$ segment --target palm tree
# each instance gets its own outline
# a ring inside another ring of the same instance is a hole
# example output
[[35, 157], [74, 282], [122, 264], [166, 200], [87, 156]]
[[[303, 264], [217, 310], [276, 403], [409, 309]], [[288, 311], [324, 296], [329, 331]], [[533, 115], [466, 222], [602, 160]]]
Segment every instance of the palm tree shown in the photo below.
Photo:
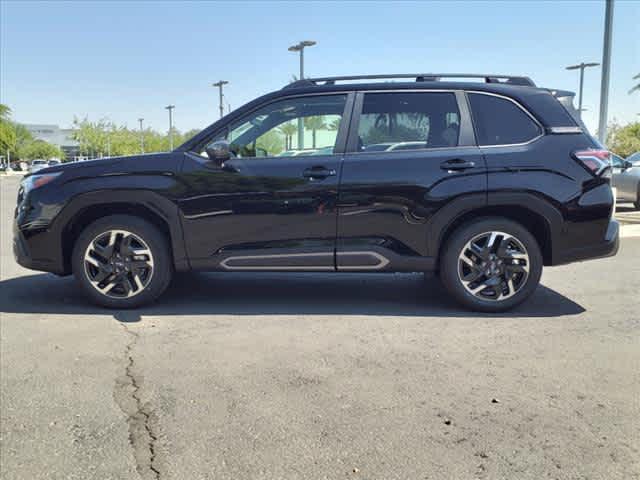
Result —
[[[633, 93], [635, 91], [640, 91], [640, 83], [637, 83], [634, 87], [633, 86], [629, 92], [629, 94]], [[633, 77], [634, 80], [640, 80], [640, 73]]]
[[340, 118], [337, 118], [335, 119], [327, 125], [327, 130], [332, 131], [337, 131], [339, 128], [341, 120]]
[[291, 122], [287, 122], [280, 126], [279, 130], [285, 137], [285, 150], [292, 150], [292, 136], [296, 133], [297, 129], [295, 125]]
[[11, 112], [11, 108], [4, 104], [0, 104], [0, 120], [4, 121], [9, 119]]
[[304, 121], [305, 128], [312, 130], [312, 148], [316, 149], [316, 132], [319, 130], [323, 130], [327, 128], [323, 116], [311, 116], [305, 118]]

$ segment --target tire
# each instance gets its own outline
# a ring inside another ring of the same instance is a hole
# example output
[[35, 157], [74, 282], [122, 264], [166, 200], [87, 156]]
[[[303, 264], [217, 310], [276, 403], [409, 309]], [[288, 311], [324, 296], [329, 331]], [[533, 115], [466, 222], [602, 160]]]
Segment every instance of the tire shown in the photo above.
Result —
[[639, 182], [637, 189], [636, 201], [634, 202], [634, 206], [636, 210], [640, 210], [640, 184]]
[[96, 220], [82, 231], [75, 243], [72, 255], [72, 270], [83, 292], [97, 305], [109, 308], [120, 309], [134, 308], [154, 301], [164, 292], [171, 280], [173, 273], [173, 264], [166, 236], [153, 225], [141, 218], [127, 215], [113, 215]]
[[[511, 309], [525, 300], [534, 292], [539, 283], [542, 271], [543, 261], [539, 245], [531, 233], [518, 223], [499, 217], [488, 217], [475, 220], [456, 229], [448, 239], [440, 259], [440, 277], [445, 288], [458, 303], [471, 310], [483, 312], [501, 312]], [[493, 239], [494, 248], [487, 248], [491, 240], [491, 232], [497, 233]], [[476, 290], [475, 294], [469, 290]]]

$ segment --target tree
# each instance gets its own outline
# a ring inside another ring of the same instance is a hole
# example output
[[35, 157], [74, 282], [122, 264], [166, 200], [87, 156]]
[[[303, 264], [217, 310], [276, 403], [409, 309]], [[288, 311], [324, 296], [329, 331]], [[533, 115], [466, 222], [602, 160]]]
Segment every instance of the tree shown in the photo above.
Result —
[[34, 142], [35, 140], [33, 136], [29, 130], [23, 125], [19, 124], [14, 124], [15, 138], [15, 147], [13, 152], [12, 150], [12, 157], [17, 159], [26, 158], [25, 153], [25, 148], [30, 144]]
[[[266, 132], [262, 135], [256, 139], [256, 147], [267, 152], [268, 156], [273, 156], [278, 154], [283, 151], [283, 138], [278, 130], [273, 129]], [[259, 155], [258, 151], [255, 153]]]
[[339, 129], [341, 121], [341, 118], [337, 118], [333, 120], [327, 125], [327, 129], [330, 131], [336, 131]]
[[316, 132], [319, 130], [323, 130], [327, 128], [323, 116], [311, 116], [304, 118], [304, 124], [306, 128], [312, 131], [312, 148], [316, 149]]
[[280, 126], [278, 130], [284, 135], [285, 139], [285, 150], [292, 150], [292, 139], [293, 135], [297, 132], [297, 128], [295, 124], [291, 122], [287, 122]]
[[[629, 92], [629, 94], [630, 94], [636, 91], [640, 91], [640, 83], [637, 83], [637, 84], [633, 86]], [[640, 73], [633, 77], [633, 80], [640, 80]]]
[[34, 140], [24, 147], [22, 157], [23, 158], [31, 160], [36, 159], [62, 158], [62, 153], [59, 147], [46, 142], [42, 140]]
[[0, 155], [5, 155], [7, 151], [11, 151], [15, 150], [15, 142], [16, 138], [14, 124], [10, 121], [11, 109], [6, 105], [0, 103]]
[[635, 122], [622, 127], [614, 122], [608, 129], [607, 141], [606, 143], [609, 149], [623, 158], [628, 156], [635, 152], [640, 151], [640, 122]]

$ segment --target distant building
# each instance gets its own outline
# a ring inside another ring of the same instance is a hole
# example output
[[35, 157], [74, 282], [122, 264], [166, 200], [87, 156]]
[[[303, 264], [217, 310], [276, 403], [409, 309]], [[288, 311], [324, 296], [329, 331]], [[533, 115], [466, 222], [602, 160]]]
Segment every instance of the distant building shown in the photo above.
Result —
[[72, 138], [74, 131], [73, 129], [61, 129], [58, 125], [50, 124], [23, 124], [24, 127], [32, 134], [34, 138], [48, 142], [61, 148], [64, 153], [67, 160], [72, 160], [79, 155], [79, 143]]

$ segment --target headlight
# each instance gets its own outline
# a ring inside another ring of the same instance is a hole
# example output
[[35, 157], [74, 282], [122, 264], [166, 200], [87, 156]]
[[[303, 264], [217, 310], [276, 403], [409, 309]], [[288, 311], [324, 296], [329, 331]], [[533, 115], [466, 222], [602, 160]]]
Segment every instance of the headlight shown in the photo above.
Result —
[[24, 189], [24, 194], [31, 190], [39, 188], [49, 183], [59, 176], [63, 172], [56, 172], [54, 173], [38, 174], [34, 174], [27, 177], [23, 180], [22, 185]]

